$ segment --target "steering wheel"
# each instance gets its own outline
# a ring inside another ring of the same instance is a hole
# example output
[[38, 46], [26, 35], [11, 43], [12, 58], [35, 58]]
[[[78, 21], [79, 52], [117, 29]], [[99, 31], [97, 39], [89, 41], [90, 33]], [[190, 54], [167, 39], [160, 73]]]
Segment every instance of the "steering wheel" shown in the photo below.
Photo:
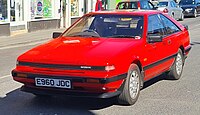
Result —
[[89, 32], [94, 33], [97, 37], [101, 37], [100, 36], [96, 31], [91, 29], [88, 29], [83, 31], [84, 32]]

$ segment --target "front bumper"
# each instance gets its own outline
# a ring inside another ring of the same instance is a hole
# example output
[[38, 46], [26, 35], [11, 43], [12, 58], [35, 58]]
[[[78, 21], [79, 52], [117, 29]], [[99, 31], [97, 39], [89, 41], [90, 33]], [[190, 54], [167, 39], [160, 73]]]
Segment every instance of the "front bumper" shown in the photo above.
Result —
[[21, 87], [21, 91], [22, 91], [35, 94], [48, 95], [62, 95], [76, 97], [85, 97], [100, 98], [109, 98], [117, 96], [121, 93], [121, 90], [119, 90], [123, 88], [118, 88], [120, 89], [114, 92], [100, 93], [96, 93], [80, 92], [82, 91], [76, 92], [72, 91], [56, 90], [46, 88], [42, 88], [41, 90], [41, 88], [33, 87], [29, 87], [25, 85]]
[[[87, 83], [87, 77], [75, 77], [65, 76], [45, 75], [32, 73], [28, 73], [20, 72], [13, 70], [12, 73], [13, 79], [16, 81], [23, 83], [25, 85], [20, 89], [23, 91], [31, 93], [47, 95], [56, 95], [58, 94], [72, 96], [88, 97], [103, 98], [108, 98], [116, 96], [120, 94], [122, 89], [123, 89], [123, 84], [125, 79], [127, 75], [127, 73], [116, 76], [114, 76], [110, 78], [94, 78], [92, 79], [97, 79], [101, 82], [97, 83]], [[50, 87], [36, 86], [35, 83], [35, 78], [37, 77], [45, 78], [64, 79], [71, 80], [72, 84], [73, 87], [71, 89], [67, 89]], [[22, 77], [16, 76], [19, 74], [25, 74], [28, 76], [24, 77]]]
[[193, 10], [191, 11], [183, 11], [184, 16], [194, 16], [194, 11]]

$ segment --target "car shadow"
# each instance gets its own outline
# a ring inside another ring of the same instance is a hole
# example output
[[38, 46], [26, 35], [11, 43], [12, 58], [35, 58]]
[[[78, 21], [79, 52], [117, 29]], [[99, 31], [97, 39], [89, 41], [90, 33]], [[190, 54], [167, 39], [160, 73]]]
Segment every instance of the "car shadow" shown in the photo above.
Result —
[[[60, 115], [64, 114], [83, 115], [91, 115], [96, 114], [91, 111], [95, 110], [98, 110], [110, 107], [114, 105], [123, 106], [116, 103], [116, 98], [102, 99], [77, 97], [57, 96], [52, 96], [38, 97], [32, 94], [23, 92], [18, 89], [14, 90], [9, 93], [4, 97], [0, 97], [0, 113], [3, 113], [7, 115], [13, 114], [18, 115], [26, 114], [31, 115]], [[144, 87], [143, 87], [142, 91], [145, 91], [145, 87], [146, 88], [163, 80], [167, 80], [166, 78], [166, 74], [163, 74], [150, 80], [144, 83]]]
[[194, 42], [196, 41], [189, 43], [193, 46], [194, 45], [200, 45], [200, 42]]
[[28, 114], [29, 115], [60, 115], [64, 114], [83, 115], [91, 115], [95, 114], [91, 111], [93, 110], [97, 110], [109, 107], [113, 105], [114, 105], [114, 98], [112, 99], [104, 99], [84, 98], [73, 97], [59, 96], [52, 96], [42, 97], [38, 97], [34, 95], [20, 91], [20, 88], [9, 93], [4, 97], [0, 97], [0, 113], [7, 115], [13, 114], [18, 115]]

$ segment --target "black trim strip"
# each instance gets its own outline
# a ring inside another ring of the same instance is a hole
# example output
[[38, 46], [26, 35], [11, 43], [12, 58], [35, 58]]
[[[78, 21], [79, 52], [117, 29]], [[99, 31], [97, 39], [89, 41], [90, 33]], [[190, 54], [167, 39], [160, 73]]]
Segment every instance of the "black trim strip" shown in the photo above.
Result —
[[111, 77], [112, 78], [98, 78], [84, 77], [80, 77], [64, 76], [57, 76], [47, 75], [37, 74], [27, 73], [12, 71], [12, 76], [14, 77], [18, 77], [16, 76], [17, 74], [18, 73], [27, 74], [27, 78], [34, 79], [35, 79], [35, 77], [47, 78], [60, 79], [64, 79], [71, 80], [73, 82], [86, 83], [86, 80], [89, 79], [97, 79], [99, 80], [101, 84], [106, 84], [112, 82], [113, 82], [124, 79], [127, 77], [127, 73]]
[[101, 98], [109, 98], [117, 96], [122, 92], [120, 91], [111, 92], [105, 93], [94, 93], [84, 92], [83, 90], [81, 91], [74, 91], [64, 90], [62, 89], [56, 90], [52, 88], [51, 87], [51, 91], [49, 88], [42, 89], [42, 88], [33, 87], [29, 87], [24, 85], [24, 86], [21, 87], [21, 91], [27, 92], [29, 93], [33, 93], [47, 95], [64, 95], [69, 96], [82, 97], [86, 97]]
[[162, 63], [176, 57], [178, 55], [176, 54], [173, 55], [158, 61], [154, 63], [148, 65], [143, 68], [144, 70], [148, 70], [149, 69]]
[[105, 71], [105, 66], [92, 66], [78, 65], [69, 65], [55, 64], [51, 64], [37, 63], [27, 62], [23, 62], [19, 61], [17, 65], [20, 66], [28, 66], [33, 67], [44, 68], [57, 69], [72, 70], [94, 70], [101, 71]]

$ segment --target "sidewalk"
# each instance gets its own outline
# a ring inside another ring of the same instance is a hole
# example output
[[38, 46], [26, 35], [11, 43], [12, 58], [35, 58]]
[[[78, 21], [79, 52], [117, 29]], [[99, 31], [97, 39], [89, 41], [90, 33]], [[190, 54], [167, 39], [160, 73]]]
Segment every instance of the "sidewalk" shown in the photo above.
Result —
[[55, 32], [62, 32], [66, 29], [64, 28], [60, 28], [62, 29], [56, 29], [40, 30], [35, 32], [25, 33], [17, 35], [11, 36], [4, 36], [0, 37], [0, 48], [5, 47], [17, 45], [22, 44], [32, 43], [36, 42], [49, 40], [52, 39], [52, 33]]

